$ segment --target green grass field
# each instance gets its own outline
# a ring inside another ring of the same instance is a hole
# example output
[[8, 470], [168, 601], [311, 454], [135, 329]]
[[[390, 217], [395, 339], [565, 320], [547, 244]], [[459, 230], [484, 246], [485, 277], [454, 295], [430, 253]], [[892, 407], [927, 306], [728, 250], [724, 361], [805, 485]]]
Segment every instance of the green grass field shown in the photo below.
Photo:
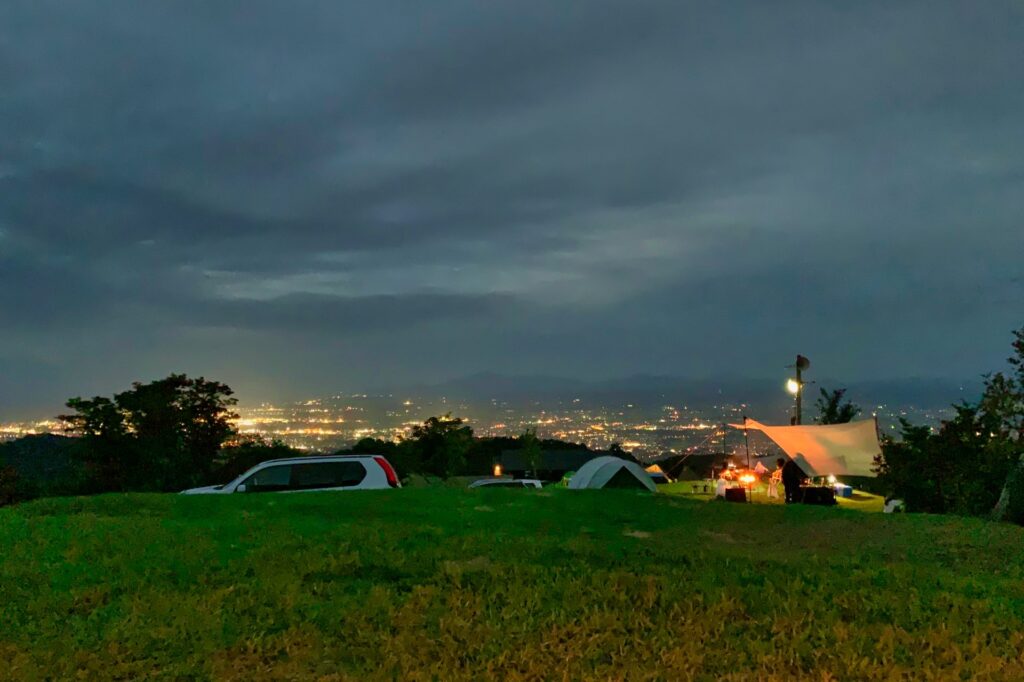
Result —
[[621, 491], [435, 489], [255, 496], [122, 495], [43, 500], [0, 511], [0, 679], [469, 679], [1024, 679], [1024, 529], [967, 519], [869, 514], [853, 510], [731, 504]]

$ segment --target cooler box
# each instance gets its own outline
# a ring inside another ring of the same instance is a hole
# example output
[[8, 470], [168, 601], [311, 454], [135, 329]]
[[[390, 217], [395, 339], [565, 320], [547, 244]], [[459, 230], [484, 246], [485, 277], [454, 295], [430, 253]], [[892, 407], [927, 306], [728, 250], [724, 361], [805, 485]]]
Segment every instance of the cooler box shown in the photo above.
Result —
[[846, 485], [835, 485], [837, 497], [848, 498], [852, 498], [853, 487]]
[[830, 487], [809, 486], [801, 488], [802, 496], [802, 501], [804, 504], [829, 506], [837, 504], [836, 499], [836, 492], [834, 488]]
[[732, 502], [747, 502], [746, 489], [737, 487], [738, 488], [728, 488], [725, 492], [725, 500]]

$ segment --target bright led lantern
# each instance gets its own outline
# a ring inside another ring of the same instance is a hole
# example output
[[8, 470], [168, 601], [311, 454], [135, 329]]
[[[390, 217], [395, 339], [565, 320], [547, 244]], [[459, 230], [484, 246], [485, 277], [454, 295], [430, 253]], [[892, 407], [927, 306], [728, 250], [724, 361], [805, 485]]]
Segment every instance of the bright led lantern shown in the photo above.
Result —
[[789, 393], [796, 395], [799, 391], [800, 386], [798, 382], [794, 379], [788, 379], [786, 383], [786, 388]]

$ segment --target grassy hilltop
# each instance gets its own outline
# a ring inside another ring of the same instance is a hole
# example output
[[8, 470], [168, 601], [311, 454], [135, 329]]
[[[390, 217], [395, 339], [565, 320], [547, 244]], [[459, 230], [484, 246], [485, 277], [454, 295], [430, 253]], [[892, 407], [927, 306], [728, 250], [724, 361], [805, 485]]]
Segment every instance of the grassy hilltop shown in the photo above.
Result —
[[619, 491], [433, 489], [255, 496], [120, 495], [42, 500], [0, 512], [0, 679], [326, 679], [577, 679], [585, 677], [641, 679], [951, 679], [1024, 679], [1024, 529], [961, 518], [867, 514], [849, 510], [713, 503]]

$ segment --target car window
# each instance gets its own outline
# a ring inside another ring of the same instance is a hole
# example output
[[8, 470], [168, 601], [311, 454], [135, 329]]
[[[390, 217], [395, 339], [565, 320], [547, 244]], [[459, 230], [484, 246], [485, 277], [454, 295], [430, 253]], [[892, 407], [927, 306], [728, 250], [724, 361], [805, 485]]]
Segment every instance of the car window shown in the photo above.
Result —
[[324, 488], [347, 487], [358, 485], [364, 480], [367, 474], [365, 466], [357, 461], [323, 462], [296, 464], [292, 466], [290, 489], [295, 490], [306, 490]]
[[275, 492], [289, 489], [292, 472], [292, 465], [279, 465], [265, 468], [255, 473], [243, 482], [246, 487], [246, 492]]

